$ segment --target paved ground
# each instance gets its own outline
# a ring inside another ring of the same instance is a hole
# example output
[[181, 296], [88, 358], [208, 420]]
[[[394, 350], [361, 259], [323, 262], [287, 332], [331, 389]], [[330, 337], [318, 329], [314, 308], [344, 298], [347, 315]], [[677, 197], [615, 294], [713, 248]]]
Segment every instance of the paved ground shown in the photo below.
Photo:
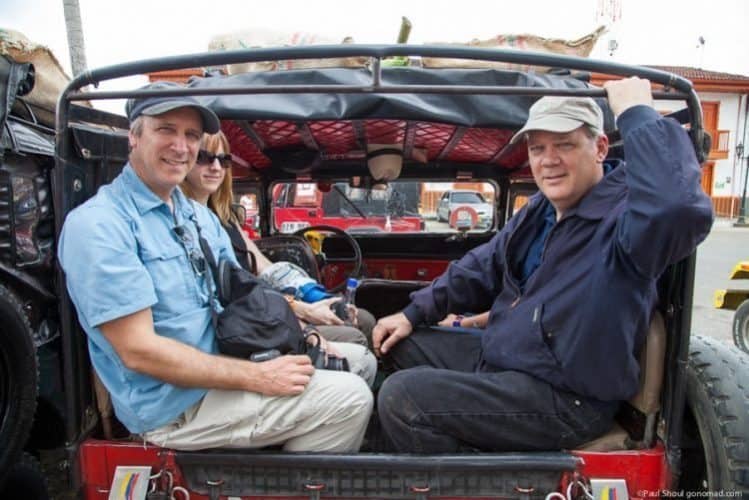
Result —
[[[708, 335], [727, 342], [732, 343], [731, 328], [733, 315], [733, 311], [714, 309], [713, 304], [714, 291], [719, 288], [738, 288], [743, 284], [739, 281], [732, 281], [728, 279], [729, 274], [734, 265], [740, 260], [749, 260], [749, 228], [736, 228], [732, 226], [733, 220], [726, 220], [718, 219], [715, 224], [709, 236], [698, 249], [697, 253], [696, 276], [692, 322], [692, 332]], [[749, 282], [745, 282], [744, 286], [749, 288]]]

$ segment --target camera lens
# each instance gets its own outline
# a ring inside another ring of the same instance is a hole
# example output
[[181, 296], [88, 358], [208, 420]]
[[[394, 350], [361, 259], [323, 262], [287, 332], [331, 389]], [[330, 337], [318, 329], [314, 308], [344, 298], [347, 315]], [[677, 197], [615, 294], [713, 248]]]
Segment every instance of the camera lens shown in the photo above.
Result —
[[325, 351], [321, 350], [321, 349], [317, 351], [317, 356], [312, 359], [313, 365], [316, 369], [325, 369], [326, 367], [325, 352]]
[[349, 367], [347, 359], [329, 355], [326, 362], [325, 369], [337, 371], [349, 371]]

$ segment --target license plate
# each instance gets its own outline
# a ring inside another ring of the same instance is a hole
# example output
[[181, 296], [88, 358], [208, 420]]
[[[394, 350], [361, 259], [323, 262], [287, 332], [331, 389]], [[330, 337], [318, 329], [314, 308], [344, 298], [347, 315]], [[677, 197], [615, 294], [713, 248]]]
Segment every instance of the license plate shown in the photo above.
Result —
[[305, 221], [289, 221], [281, 223], [280, 231], [283, 233], [293, 233], [299, 230], [310, 226], [310, 223]]

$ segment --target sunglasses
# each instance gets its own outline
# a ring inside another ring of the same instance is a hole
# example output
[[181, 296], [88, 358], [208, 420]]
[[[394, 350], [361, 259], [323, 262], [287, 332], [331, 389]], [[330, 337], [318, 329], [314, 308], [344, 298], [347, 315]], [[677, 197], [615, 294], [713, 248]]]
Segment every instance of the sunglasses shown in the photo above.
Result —
[[197, 164], [202, 165], [212, 165], [215, 160], [218, 160], [222, 168], [230, 168], [232, 165], [232, 154], [212, 154], [205, 150], [201, 149], [198, 153], [197, 160]]
[[197, 276], [201, 276], [206, 272], [207, 266], [206, 260], [200, 252], [194, 247], [190, 248], [193, 241], [191, 234], [184, 226], [176, 226], [172, 229], [183, 245], [187, 253], [188, 259], [194, 272]]

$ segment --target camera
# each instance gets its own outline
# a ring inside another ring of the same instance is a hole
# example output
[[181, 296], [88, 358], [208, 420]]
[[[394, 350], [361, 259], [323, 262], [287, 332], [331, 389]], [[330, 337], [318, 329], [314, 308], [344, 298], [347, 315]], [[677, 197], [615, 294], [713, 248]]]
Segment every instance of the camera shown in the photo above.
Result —
[[317, 356], [312, 361], [316, 369], [323, 369], [337, 371], [350, 371], [349, 365], [347, 359], [331, 355], [326, 355], [326, 351], [319, 349], [321, 350], [317, 350]]
[[330, 308], [338, 318], [344, 321], [350, 320], [349, 313], [346, 302], [342, 299], [331, 304]]
[[250, 357], [250, 361], [257, 362], [262, 362], [274, 359], [282, 354], [276, 349], [271, 349], [254, 353]]
[[324, 369], [338, 371], [350, 371], [349, 365], [347, 359], [338, 357], [333, 355], [326, 355], [326, 351], [320, 347], [321, 343], [321, 339], [318, 331], [313, 327], [308, 325], [305, 329], [305, 339], [309, 336], [313, 336], [317, 338], [317, 343], [309, 348], [308, 346], [307, 354], [310, 358], [313, 365], [316, 369]]

